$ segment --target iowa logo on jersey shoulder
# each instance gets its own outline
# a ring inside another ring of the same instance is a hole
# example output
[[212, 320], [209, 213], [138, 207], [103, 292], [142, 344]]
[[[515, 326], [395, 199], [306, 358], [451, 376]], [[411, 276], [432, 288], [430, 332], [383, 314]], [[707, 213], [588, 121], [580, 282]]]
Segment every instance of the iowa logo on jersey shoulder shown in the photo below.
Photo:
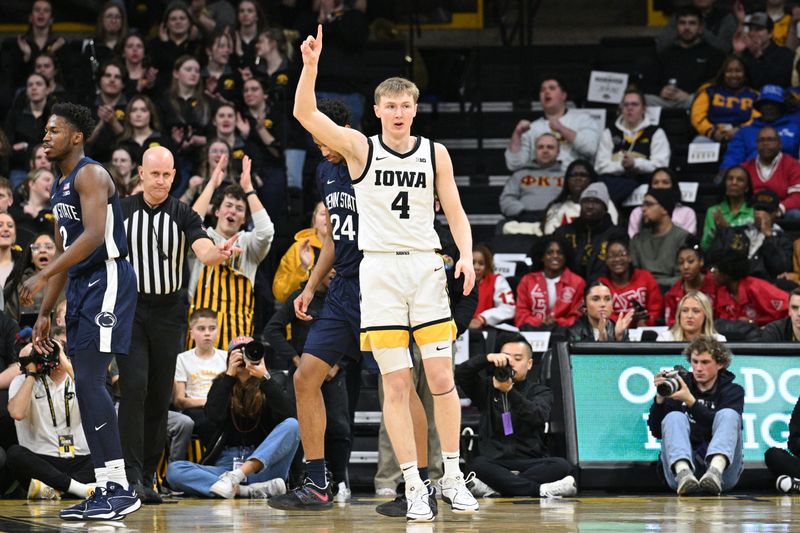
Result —
[[407, 171], [375, 170], [375, 181], [374, 185], [379, 186], [396, 186], [415, 188], [426, 188], [427, 184], [425, 172]]

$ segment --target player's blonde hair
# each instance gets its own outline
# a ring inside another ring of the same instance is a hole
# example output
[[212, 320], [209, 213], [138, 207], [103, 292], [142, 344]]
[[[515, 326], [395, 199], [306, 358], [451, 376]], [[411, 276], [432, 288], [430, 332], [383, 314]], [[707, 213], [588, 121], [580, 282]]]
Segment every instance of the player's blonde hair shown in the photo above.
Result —
[[374, 94], [374, 100], [376, 105], [379, 103], [382, 96], [397, 95], [403, 95], [407, 94], [411, 96], [415, 104], [417, 103], [419, 96], [419, 89], [412, 81], [399, 77], [393, 77], [385, 80], [376, 87]]

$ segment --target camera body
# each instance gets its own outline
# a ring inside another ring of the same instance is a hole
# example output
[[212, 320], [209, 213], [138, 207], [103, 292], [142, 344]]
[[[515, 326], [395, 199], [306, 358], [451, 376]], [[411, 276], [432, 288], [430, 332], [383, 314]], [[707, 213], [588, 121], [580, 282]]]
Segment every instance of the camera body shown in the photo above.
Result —
[[59, 363], [60, 349], [59, 345], [57, 343], [53, 343], [53, 351], [49, 353], [41, 353], [33, 347], [29, 356], [19, 356], [19, 365], [24, 369], [28, 364], [33, 363], [36, 367], [35, 373], [38, 375], [49, 375], [51, 371], [58, 367]]
[[245, 344], [234, 346], [230, 351], [237, 349], [241, 349], [244, 361], [242, 362], [240, 366], [244, 367], [247, 361], [255, 365], [259, 364], [263, 360], [265, 352], [265, 348], [263, 344], [255, 339]]
[[657, 392], [659, 396], [667, 397], [672, 395], [680, 389], [680, 384], [678, 380], [678, 375], [688, 386], [688, 384], [692, 378], [691, 374], [686, 368], [681, 365], [676, 365], [673, 369], [666, 371], [664, 375], [666, 380], [657, 386]]
[[493, 372], [493, 376], [497, 381], [502, 382], [508, 381], [514, 377], [516, 373], [514, 369], [509, 365], [504, 366], [499, 366], [494, 367]]

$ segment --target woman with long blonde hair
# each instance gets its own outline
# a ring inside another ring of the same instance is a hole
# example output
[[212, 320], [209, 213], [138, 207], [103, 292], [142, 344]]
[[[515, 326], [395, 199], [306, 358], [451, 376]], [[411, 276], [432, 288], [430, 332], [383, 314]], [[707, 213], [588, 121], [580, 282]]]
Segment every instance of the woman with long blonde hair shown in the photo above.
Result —
[[713, 338], [719, 341], [727, 341], [724, 336], [715, 331], [713, 319], [713, 307], [708, 297], [702, 292], [691, 290], [685, 294], [678, 304], [675, 324], [667, 331], [661, 333], [658, 337], [658, 341], [690, 342], [701, 336]]

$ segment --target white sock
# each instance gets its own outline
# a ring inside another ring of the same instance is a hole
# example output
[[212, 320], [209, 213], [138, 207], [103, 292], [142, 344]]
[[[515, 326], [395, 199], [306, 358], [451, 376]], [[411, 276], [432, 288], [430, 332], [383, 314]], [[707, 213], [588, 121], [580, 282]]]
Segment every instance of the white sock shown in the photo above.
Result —
[[96, 483], [96, 487], [105, 488], [108, 480], [109, 480], [108, 475], [108, 470], [105, 466], [100, 468], [94, 468]]
[[126, 490], [130, 487], [126, 476], [124, 459], [118, 459], [106, 462], [107, 478], [108, 481], [116, 483], [121, 486]]
[[71, 478], [69, 487], [67, 490], [67, 492], [73, 495], [81, 498], [85, 498], [89, 496], [90, 485], [84, 484], [77, 481]]
[[246, 498], [250, 496], [250, 486], [248, 485], [239, 485], [238, 487], [237, 496], [242, 497]]
[[712, 457], [709, 465], [717, 468], [721, 473], [727, 468], [728, 464], [727, 460], [725, 456], [721, 454], [717, 454]]
[[443, 464], [444, 470], [443, 477], [444, 479], [458, 476], [462, 474], [459, 466], [460, 455], [459, 451], [449, 452], [442, 451]]
[[237, 468], [232, 471], [232, 473], [234, 477], [237, 484], [241, 484], [242, 483], [246, 480], [246, 476], [241, 470]]
[[688, 461], [684, 460], [679, 460], [673, 465], [673, 469], [676, 475], [683, 471], [684, 470], [690, 470], [691, 472], [691, 466]]
[[422, 485], [422, 481], [420, 477], [419, 472], [416, 461], [411, 461], [411, 462], [400, 464], [401, 471], [402, 471], [407, 491], [411, 487]]

